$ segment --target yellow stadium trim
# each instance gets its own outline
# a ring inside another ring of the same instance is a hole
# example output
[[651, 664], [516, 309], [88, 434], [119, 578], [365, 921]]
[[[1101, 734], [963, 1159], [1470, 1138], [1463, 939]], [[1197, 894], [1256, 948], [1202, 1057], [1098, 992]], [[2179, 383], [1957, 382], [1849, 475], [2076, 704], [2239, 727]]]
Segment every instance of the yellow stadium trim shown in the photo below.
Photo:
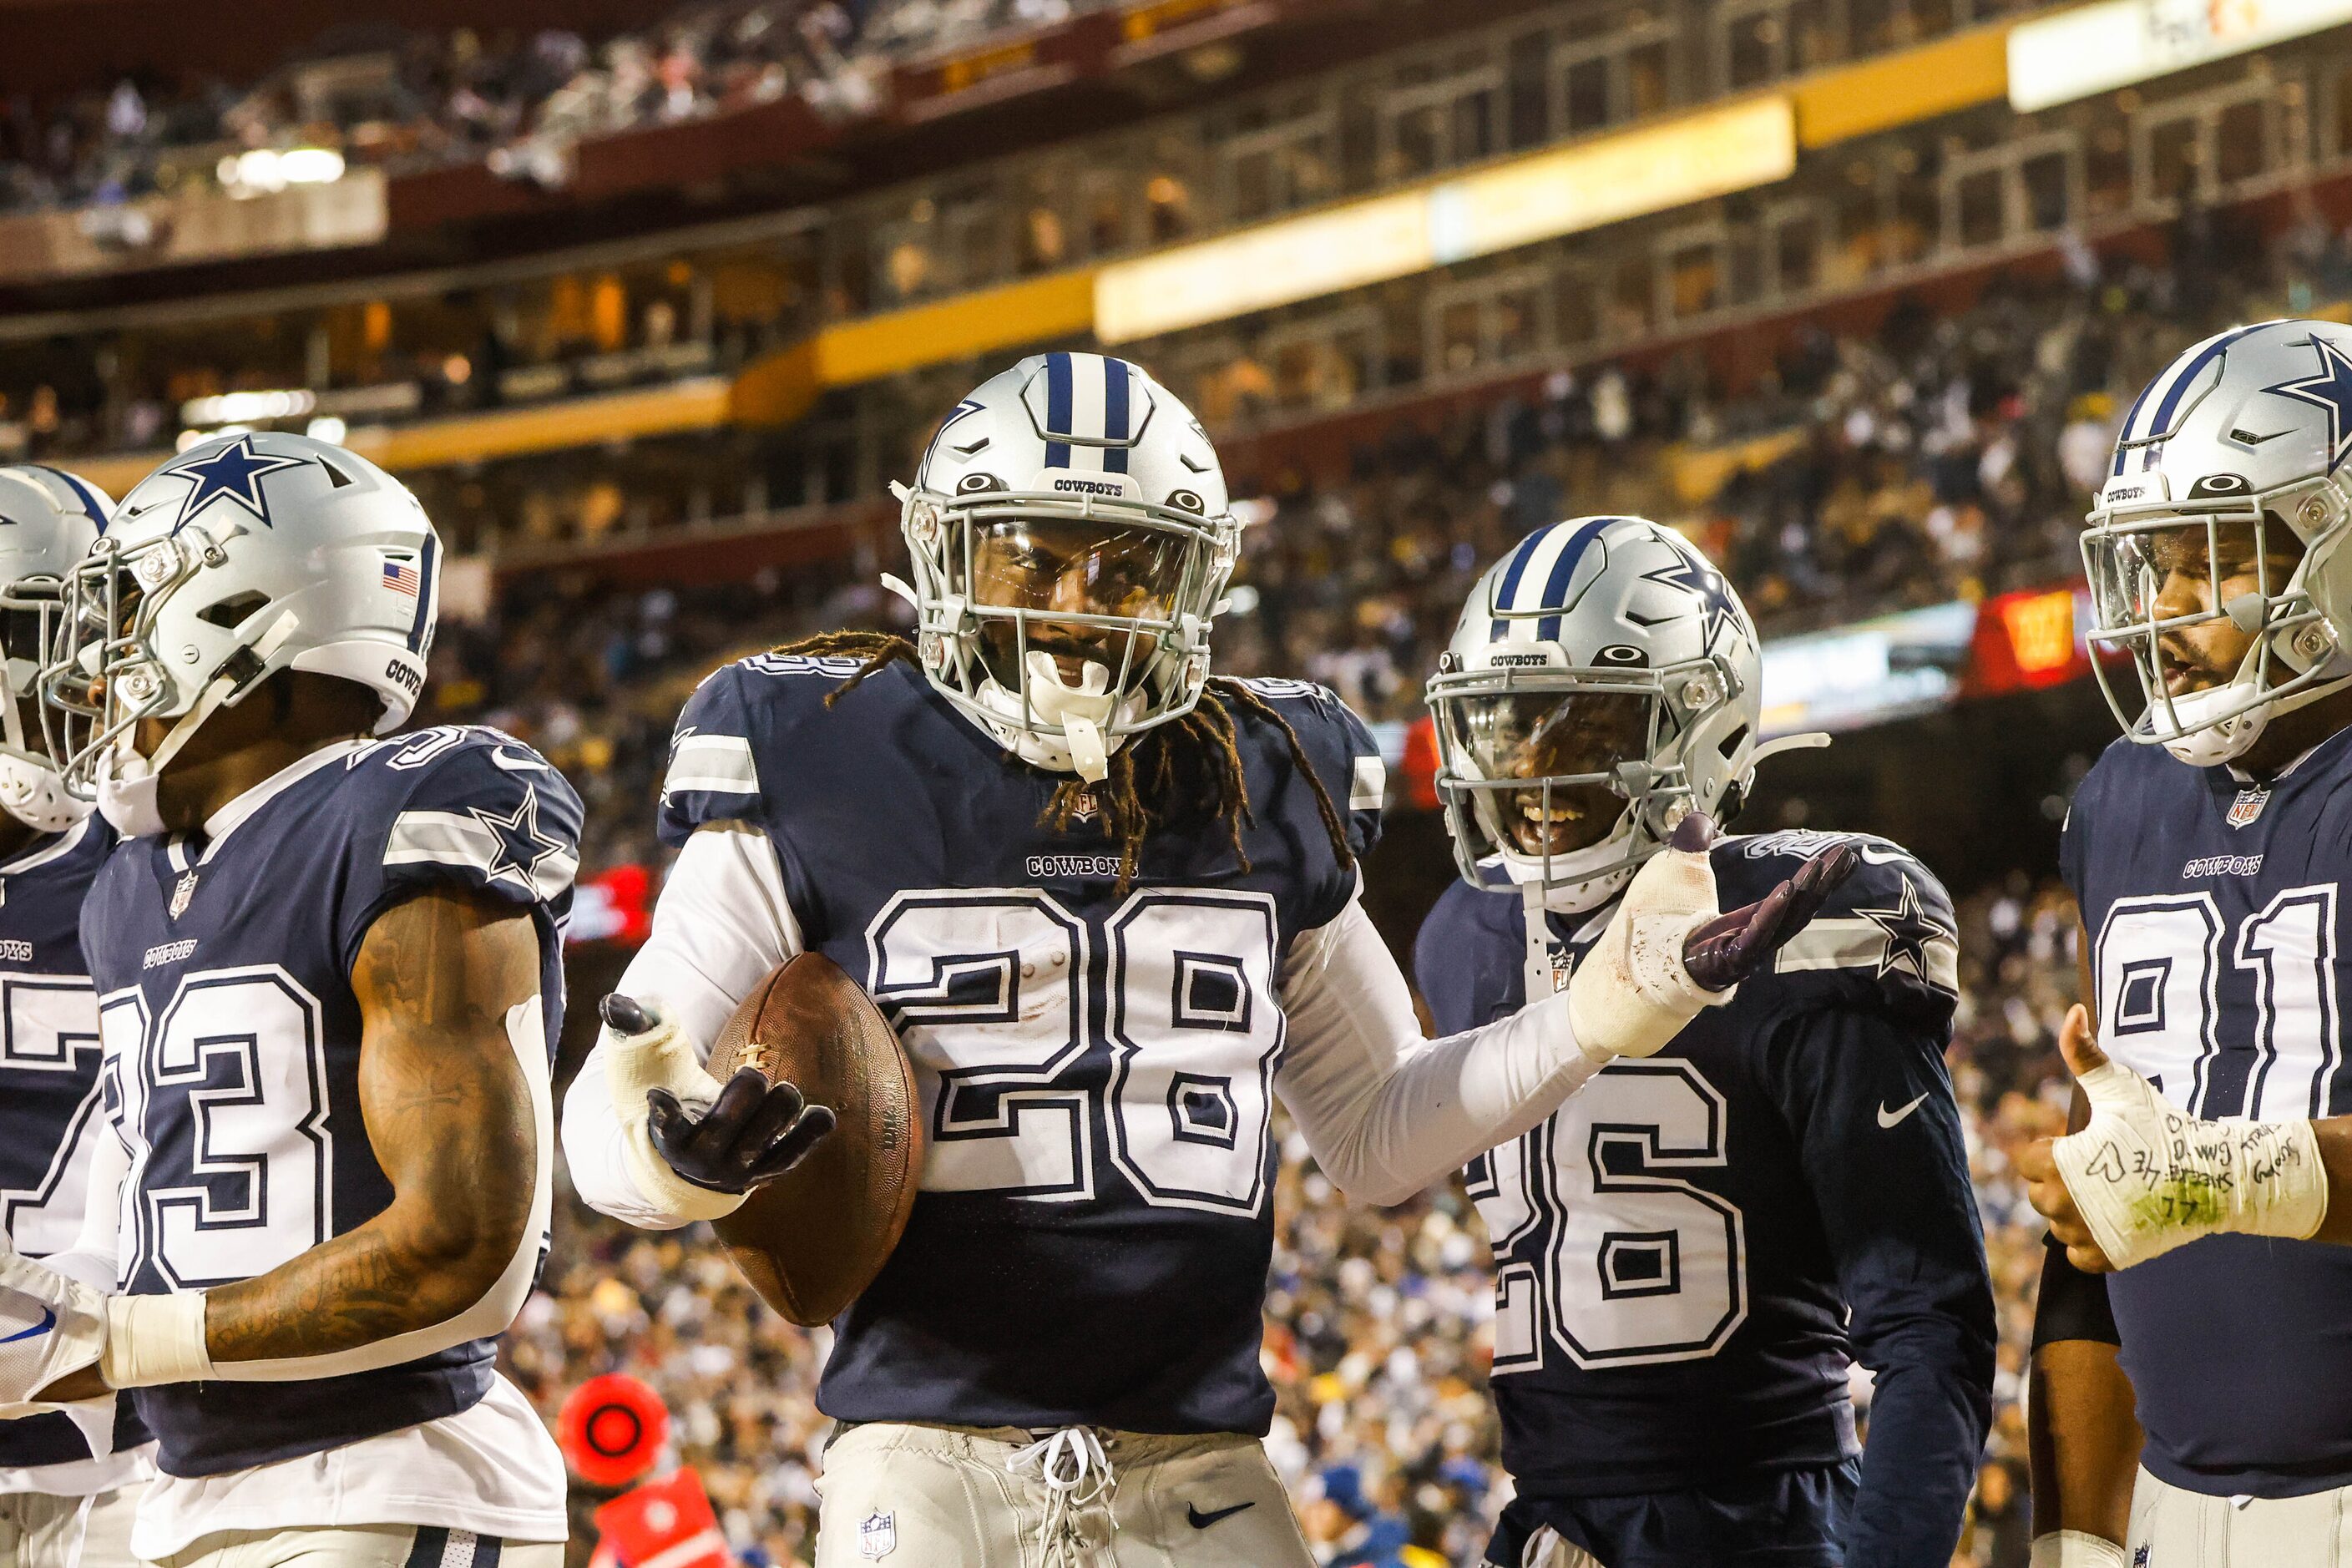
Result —
[[2007, 95], [2007, 24], [1996, 24], [1864, 63], [1823, 72], [1791, 85], [1801, 146], [1817, 148], [1866, 133], [1933, 118]]
[[1023, 280], [827, 328], [817, 335], [814, 372], [823, 386], [851, 384], [997, 349], [1088, 332], [1093, 325], [1095, 268], [1085, 268]]

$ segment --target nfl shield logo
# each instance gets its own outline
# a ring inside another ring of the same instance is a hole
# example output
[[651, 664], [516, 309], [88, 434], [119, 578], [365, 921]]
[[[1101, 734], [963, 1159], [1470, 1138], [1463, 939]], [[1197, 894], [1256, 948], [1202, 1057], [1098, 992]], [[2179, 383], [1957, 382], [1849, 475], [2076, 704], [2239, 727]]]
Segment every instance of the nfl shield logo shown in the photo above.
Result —
[[2266, 789], [2248, 789], [2240, 791], [2226, 816], [2227, 824], [2233, 828], [2241, 828], [2251, 824], [2258, 818], [2267, 803], [2271, 793]]
[[1550, 942], [1549, 953], [1553, 992], [1558, 993], [1566, 989], [1574, 965], [1574, 960], [1566, 944]]
[[1096, 816], [1098, 809], [1094, 796], [1090, 789], [1082, 789], [1075, 795], [1071, 816], [1078, 822], [1091, 822]]
[[896, 1550], [895, 1513], [877, 1511], [866, 1517], [859, 1528], [859, 1552], [861, 1556], [869, 1560], [879, 1560]]
[[168, 910], [169, 918], [175, 921], [184, 913], [191, 900], [198, 881], [197, 873], [192, 870], [183, 876], [175, 885]]

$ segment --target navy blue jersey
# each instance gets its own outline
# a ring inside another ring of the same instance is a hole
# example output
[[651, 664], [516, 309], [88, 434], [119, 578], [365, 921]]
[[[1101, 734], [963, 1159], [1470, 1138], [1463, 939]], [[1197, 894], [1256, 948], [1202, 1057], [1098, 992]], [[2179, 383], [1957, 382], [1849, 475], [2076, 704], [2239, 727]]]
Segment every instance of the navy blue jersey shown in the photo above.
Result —
[[[1933, 877], [1895, 846], [1864, 838], [1864, 862], [1816, 920], [1728, 1005], [1706, 1010], [1655, 1058], [1612, 1063], [1547, 1122], [1475, 1162], [1467, 1175], [1496, 1253], [1496, 1380], [1505, 1460], [1524, 1497], [1667, 1492], [1743, 1468], [1834, 1465], [1858, 1452], [1847, 1387], [1850, 1358], [1880, 1373], [1874, 1424], [1912, 1394], [1937, 1447], [1949, 1519], [1938, 1546], [1877, 1541], [1867, 1562], [1948, 1561], [1988, 1415], [1994, 1332], [1991, 1297], [1957, 1109], [1942, 1058], [1956, 1000], [1957, 939], [1948, 900]], [[1455, 882], [1426, 921], [1416, 944], [1417, 977], [1441, 1031], [1456, 1032], [1515, 1012], [1525, 1000], [1525, 909], [1517, 888], [1484, 891]], [[1832, 837], [1790, 833], [1724, 840], [1712, 854], [1722, 904], [1733, 908], [1761, 897]], [[1556, 984], [1600, 932], [1603, 915], [1544, 917]]]
[[[429, 888], [453, 887], [529, 909], [541, 930], [544, 1037], [557, 1039], [563, 999], [560, 939], [577, 860], [582, 806], [566, 780], [531, 750], [492, 729], [438, 728], [352, 748], [331, 748], [260, 786], [270, 793], [216, 840], [194, 834], [125, 841], [101, 869], [83, 910], [82, 938], [98, 991], [109, 1063], [118, 1062], [137, 1217], [123, 1243], [122, 1289], [143, 1295], [219, 1285], [259, 1275], [382, 1213], [394, 1196], [362, 1119], [358, 1080], [363, 1020], [348, 976], [370, 927], [389, 908]], [[467, 1409], [489, 1389], [494, 1344], [483, 1339], [395, 1367], [310, 1381], [183, 1384], [136, 1391], [140, 1414], [160, 1440], [159, 1467], [173, 1476], [211, 1475], [334, 1447]]]
[[[2065, 830], [2061, 858], [2091, 941], [2099, 1033], [2105, 1050], [2148, 1078], [2170, 1102], [2201, 1117], [2304, 1118], [2352, 1112], [2352, 1070], [2343, 1042], [2352, 959], [2344, 899], [2352, 867], [2352, 741], [2338, 733], [2267, 787], [2118, 740], [2080, 785]], [[2235, 1235], [2206, 1238], [2108, 1278], [2107, 1289], [2146, 1437], [2142, 1462], [2163, 1480], [2206, 1494], [2297, 1495], [2352, 1483], [2352, 1403], [2340, 1393], [2352, 1377], [2352, 1247]]]
[[[720, 669], [682, 713], [660, 825], [674, 844], [708, 821], [745, 820], [768, 834], [803, 942], [858, 976], [898, 1026], [917, 1066], [929, 1142], [920, 1191], [905, 1234], [877, 1281], [840, 1318], [818, 1405], [835, 1418], [1039, 1427], [1082, 1424], [1158, 1433], [1266, 1430], [1275, 1403], [1259, 1364], [1262, 1306], [1272, 1243], [1272, 1089], [1286, 1045], [1276, 980], [1293, 938], [1338, 917], [1355, 889], [1278, 726], [1244, 710], [1234, 715], [1253, 816], [1238, 851], [1221, 821], [1163, 828], [1149, 838], [1132, 888], [1118, 888], [1118, 852], [1091, 810], [1056, 832], [1039, 817], [1066, 778], [1018, 762], [904, 666], [890, 666], [826, 708], [857, 662], [769, 654]], [[1365, 729], [1335, 697], [1300, 682], [1256, 683], [1295, 730], [1360, 855], [1377, 836], [1380, 759]]]
[[[42, 836], [0, 867], [0, 1226], [16, 1250], [32, 1258], [68, 1250], [79, 1236], [87, 1198], [87, 1178], [95, 1140], [107, 1135], [97, 1002], [79, 941], [79, 922], [85, 894], [114, 843], [110, 830], [94, 817], [60, 835]], [[0, 1423], [0, 1469], [71, 1462], [93, 1458], [79, 1429], [64, 1415], [53, 1413]], [[120, 1397], [115, 1448], [145, 1442], [127, 1396]]]

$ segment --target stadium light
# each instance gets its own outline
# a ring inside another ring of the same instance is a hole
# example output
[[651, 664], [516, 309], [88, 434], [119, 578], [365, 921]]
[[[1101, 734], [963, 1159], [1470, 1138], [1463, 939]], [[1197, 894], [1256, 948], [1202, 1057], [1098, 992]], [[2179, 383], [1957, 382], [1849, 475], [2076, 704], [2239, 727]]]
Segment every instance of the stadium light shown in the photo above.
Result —
[[2182, 4], [2178, 0], [2107, 0], [2017, 25], [2007, 37], [2010, 101], [2018, 111], [2031, 111], [2088, 97], [2317, 31], [2352, 19], [2352, 0], [2232, 0], [2228, 4]]
[[241, 197], [279, 192], [290, 185], [331, 184], [343, 176], [346, 165], [342, 153], [328, 148], [298, 148], [281, 152], [266, 148], [222, 157], [215, 169], [218, 183], [233, 196]]
[[1102, 268], [1095, 284], [1095, 328], [1101, 342], [1115, 344], [1356, 288], [1774, 182], [1794, 173], [1796, 152], [1795, 115], [1787, 97], [1750, 99], [1641, 129], [1502, 161], [1471, 174], [1275, 222]]

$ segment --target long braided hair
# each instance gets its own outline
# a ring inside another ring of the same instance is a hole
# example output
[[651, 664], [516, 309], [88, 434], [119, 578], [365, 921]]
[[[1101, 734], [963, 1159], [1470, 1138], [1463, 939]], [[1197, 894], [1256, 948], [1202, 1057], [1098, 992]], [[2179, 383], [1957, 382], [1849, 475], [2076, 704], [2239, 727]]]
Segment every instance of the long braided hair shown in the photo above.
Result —
[[[1110, 754], [1107, 779], [1090, 787], [1076, 777], [1062, 782], [1041, 814], [1040, 826], [1065, 832], [1092, 798], [1106, 837], [1118, 844], [1121, 858], [1118, 891], [1124, 894], [1134, 879], [1143, 844], [1152, 830], [1222, 820], [1242, 869], [1251, 867], [1242, 833], [1255, 822], [1238, 747], [1234, 711], [1244, 710], [1269, 722], [1284, 737], [1296, 768], [1311, 788], [1324, 828], [1343, 870], [1355, 865], [1342, 818], [1291, 724], [1259, 694], [1232, 677], [1212, 676], [1195, 707], [1182, 717], [1157, 726]], [[880, 632], [824, 632], [787, 644], [776, 651], [789, 655], [853, 657], [865, 663], [825, 698], [827, 708], [893, 662], [903, 662], [921, 674], [916, 645], [906, 637]]]

